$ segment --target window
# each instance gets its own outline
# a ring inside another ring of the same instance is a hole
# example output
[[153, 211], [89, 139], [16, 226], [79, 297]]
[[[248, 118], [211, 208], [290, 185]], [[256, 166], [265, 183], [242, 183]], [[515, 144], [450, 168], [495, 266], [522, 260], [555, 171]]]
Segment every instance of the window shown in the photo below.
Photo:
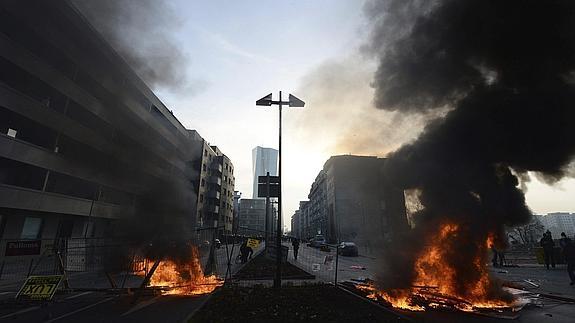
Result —
[[203, 171], [206, 171], [207, 169], [206, 164], [203, 164], [202, 167]]
[[42, 224], [42, 218], [26, 217], [24, 223], [21, 234], [20, 238], [23, 239], [35, 239], [39, 238]]
[[205, 185], [205, 179], [201, 179], [201, 187], [204, 187]]
[[204, 156], [207, 156], [208, 152], [207, 154], [207, 149], [204, 149]]
[[199, 201], [202, 202], [203, 202], [203, 194], [200, 194], [199, 197]]

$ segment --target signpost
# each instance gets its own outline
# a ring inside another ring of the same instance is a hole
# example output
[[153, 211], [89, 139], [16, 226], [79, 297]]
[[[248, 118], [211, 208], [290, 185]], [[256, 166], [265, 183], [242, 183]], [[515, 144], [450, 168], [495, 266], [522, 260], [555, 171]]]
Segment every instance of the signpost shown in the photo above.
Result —
[[22, 287], [16, 296], [16, 299], [22, 300], [41, 301], [48, 301], [52, 299], [61, 281], [62, 281], [63, 275], [49, 275], [47, 276], [31, 276], [27, 278]]

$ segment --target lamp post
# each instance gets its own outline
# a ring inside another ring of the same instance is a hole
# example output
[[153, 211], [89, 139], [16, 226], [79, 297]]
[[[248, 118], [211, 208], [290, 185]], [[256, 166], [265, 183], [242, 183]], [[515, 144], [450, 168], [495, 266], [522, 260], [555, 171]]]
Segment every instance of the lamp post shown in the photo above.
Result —
[[282, 101], [282, 92], [279, 90], [279, 100], [277, 101], [272, 100], [272, 93], [256, 101], [256, 105], [261, 106], [265, 106], [278, 105], [279, 109], [279, 134], [278, 165], [279, 169], [278, 173], [280, 181], [278, 199], [277, 233], [276, 242], [276, 275], [274, 281], [274, 288], [281, 288], [281, 228], [282, 206], [282, 152], [281, 148], [282, 146], [282, 106], [297, 107], [304, 107], [305, 103], [293, 95], [289, 94], [288, 101]]

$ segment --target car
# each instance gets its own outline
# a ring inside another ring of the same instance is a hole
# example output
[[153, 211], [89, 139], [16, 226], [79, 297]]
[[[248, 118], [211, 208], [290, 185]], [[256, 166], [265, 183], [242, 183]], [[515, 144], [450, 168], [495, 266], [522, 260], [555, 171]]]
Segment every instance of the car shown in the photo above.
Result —
[[357, 257], [358, 255], [358, 249], [355, 243], [351, 242], [341, 242], [338, 248], [338, 254], [344, 256], [348, 256]]
[[326, 241], [324, 236], [322, 235], [316, 235], [311, 241], [309, 245], [312, 247], [319, 248], [326, 244]]

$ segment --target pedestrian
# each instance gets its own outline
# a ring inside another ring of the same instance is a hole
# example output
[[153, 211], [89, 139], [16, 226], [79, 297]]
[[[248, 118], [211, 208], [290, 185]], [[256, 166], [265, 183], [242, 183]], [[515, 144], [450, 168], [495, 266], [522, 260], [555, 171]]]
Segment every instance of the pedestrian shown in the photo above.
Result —
[[550, 231], [548, 229], [543, 235], [542, 239], [540, 240], [540, 244], [543, 249], [546, 267], [548, 270], [551, 264], [551, 268], [555, 268], [554, 246], [555, 245]]
[[300, 243], [298, 239], [296, 238], [292, 238], [292, 245], [294, 252], [294, 259], [297, 260], [299, 248]]
[[562, 232], [561, 235], [561, 239], [559, 240], [559, 244], [562, 249], [563, 249], [568, 241], [570, 241], [570, 239], [566, 236], [565, 232]]
[[493, 267], [498, 267], [498, 254], [497, 249], [496, 249], [494, 244], [492, 242], [490, 246], [490, 247], [493, 253], [492, 261]]
[[248, 238], [242, 244], [240, 247], [241, 261], [242, 263], [246, 263], [248, 259], [249, 256], [250, 260], [253, 253], [253, 249], [247, 245]]
[[575, 285], [575, 245], [570, 238], [569, 238], [562, 232], [560, 243], [565, 261], [567, 264], [567, 270], [570, 280], [570, 285]]

